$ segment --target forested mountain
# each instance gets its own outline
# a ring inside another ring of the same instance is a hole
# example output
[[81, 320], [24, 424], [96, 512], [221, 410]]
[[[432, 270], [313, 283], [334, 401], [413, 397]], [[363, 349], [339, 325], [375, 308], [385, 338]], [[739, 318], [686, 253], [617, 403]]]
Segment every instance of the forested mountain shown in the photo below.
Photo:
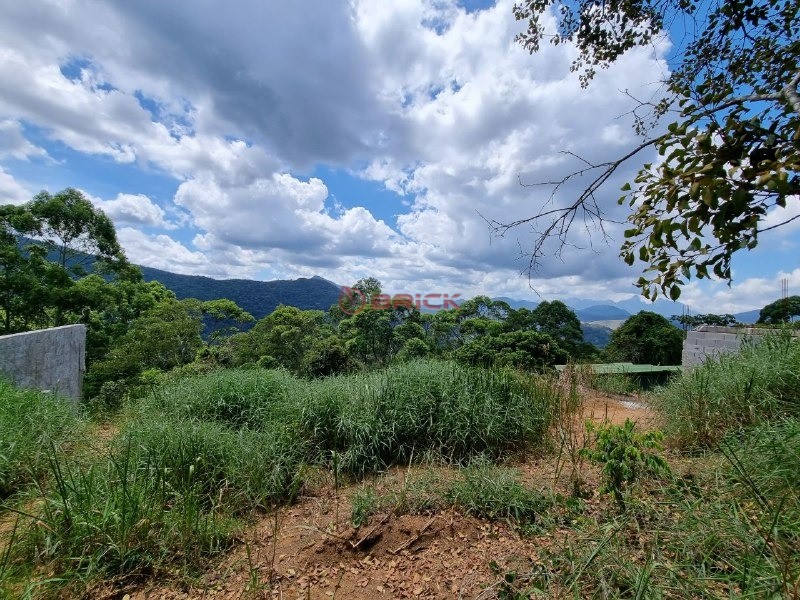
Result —
[[238, 279], [218, 280], [203, 276], [183, 275], [141, 266], [145, 281], [157, 281], [174, 292], [179, 299], [194, 298], [201, 300], [210, 300], [220, 298], [229, 299], [258, 319], [268, 315], [280, 304], [296, 307], [305, 310], [316, 309], [326, 311], [340, 299], [340, 287], [326, 279], [317, 276], [292, 280], [259, 281]]

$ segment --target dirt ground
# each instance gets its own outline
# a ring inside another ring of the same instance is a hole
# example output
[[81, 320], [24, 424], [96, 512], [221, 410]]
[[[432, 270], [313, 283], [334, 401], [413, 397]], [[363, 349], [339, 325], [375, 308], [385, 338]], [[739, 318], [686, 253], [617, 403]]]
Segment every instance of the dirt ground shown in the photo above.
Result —
[[[237, 546], [188, 589], [151, 583], [121, 591], [117, 584], [91, 592], [94, 599], [150, 600], [268, 598], [369, 600], [399, 598], [441, 599], [463, 598], [482, 599], [495, 597], [502, 573], [513, 571], [524, 577], [536, 577], [539, 552], [562, 541], [568, 529], [549, 529], [546, 533], [522, 536], [509, 525], [464, 516], [450, 510], [433, 514], [397, 515], [388, 512], [372, 516], [367, 524], [359, 528], [351, 527], [349, 500], [356, 486], [335, 491], [330, 482], [323, 482], [303, 495], [296, 503], [258, 521], [244, 532]], [[564, 432], [566, 451], [530, 458], [512, 466], [520, 470], [526, 483], [541, 490], [565, 487], [570, 468], [566, 455], [584, 442], [582, 424], [585, 419], [608, 420], [619, 425], [629, 418], [645, 429], [653, 426], [653, 414], [638, 398], [620, 397], [583, 389], [583, 409], [571, 432]], [[588, 489], [597, 489], [598, 472], [588, 464], [580, 468]], [[379, 485], [391, 485], [409, 474], [400, 468], [384, 477]], [[590, 509], [600, 503], [595, 495], [587, 500]]]

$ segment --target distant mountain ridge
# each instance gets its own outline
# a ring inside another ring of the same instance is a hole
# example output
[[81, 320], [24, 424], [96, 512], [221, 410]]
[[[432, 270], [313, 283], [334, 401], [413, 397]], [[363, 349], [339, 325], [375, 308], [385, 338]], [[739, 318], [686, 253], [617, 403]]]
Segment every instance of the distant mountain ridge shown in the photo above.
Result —
[[288, 280], [261, 281], [241, 279], [232, 279], [220, 280], [203, 276], [178, 274], [149, 267], [141, 266], [145, 281], [157, 281], [175, 293], [179, 299], [194, 298], [205, 301], [221, 298], [230, 299], [258, 320], [271, 313], [281, 304], [296, 307], [303, 310], [327, 310], [339, 301], [341, 291], [340, 287], [330, 281], [318, 276]]
[[[145, 281], [158, 281], [174, 292], [179, 299], [190, 298], [205, 300], [228, 298], [258, 319], [270, 314], [280, 303], [306, 310], [327, 310], [340, 300], [341, 286], [319, 276], [289, 280], [262, 281], [245, 279], [215, 279], [204, 276], [179, 274], [140, 265]], [[642, 301], [639, 296], [632, 296], [624, 301], [597, 300], [581, 298], [567, 298], [562, 301], [572, 309], [583, 323], [623, 320], [642, 310], [652, 311], [667, 317], [684, 313], [685, 304], [660, 299], [653, 303]], [[526, 308], [533, 311], [540, 302], [502, 297], [493, 298], [504, 301], [513, 309]], [[759, 317], [760, 309], [755, 309], [733, 314], [740, 323], [748, 324], [755, 323]], [[87, 271], [92, 271], [94, 259], [90, 256], [88, 262], [81, 258]], [[24, 237], [19, 240], [20, 245], [40, 242]], [[715, 312], [693, 310], [692, 313]], [[438, 312], [430, 309], [421, 309], [425, 312]], [[602, 329], [609, 329], [603, 324], [597, 324]], [[461, 304], [465, 299], [459, 299], [456, 303]], [[54, 256], [48, 256], [48, 260], [55, 260]], [[604, 337], [605, 331], [599, 337]]]

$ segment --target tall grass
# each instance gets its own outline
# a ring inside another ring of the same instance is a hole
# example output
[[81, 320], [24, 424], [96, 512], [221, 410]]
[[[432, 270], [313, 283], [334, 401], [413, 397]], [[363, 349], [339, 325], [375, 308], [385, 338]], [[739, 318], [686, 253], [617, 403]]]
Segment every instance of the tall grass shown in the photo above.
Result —
[[280, 370], [269, 371], [261, 369], [217, 370], [205, 375], [197, 375], [168, 381], [164, 385], [148, 394], [146, 398], [133, 405], [132, 417], [136, 419], [147, 418], [155, 414], [172, 418], [191, 419], [219, 422], [233, 428], [249, 428], [262, 429], [270, 427], [274, 422], [291, 421], [298, 413], [297, 403], [305, 394], [306, 382]]
[[686, 373], [659, 392], [655, 403], [664, 418], [666, 434], [681, 447], [711, 447], [720, 441], [729, 430], [743, 431], [746, 427], [784, 416], [800, 416], [800, 340], [785, 334], [765, 337], [760, 343], [746, 343], [739, 354], [720, 356]]
[[85, 578], [155, 573], [178, 566], [201, 566], [203, 559], [232, 544], [232, 525], [238, 517], [293, 499], [302, 484], [305, 463], [332, 465], [336, 471], [356, 476], [432, 456], [459, 463], [479, 454], [495, 457], [541, 444], [560, 401], [555, 388], [511, 372], [492, 372], [440, 362], [412, 362], [375, 373], [308, 381], [275, 370], [230, 370], [170, 381], [127, 408], [121, 431], [105, 457], [64, 459], [54, 443], [42, 448], [48, 458], [51, 487], [41, 487], [42, 506], [23, 534], [14, 556], [58, 572]]
[[247, 429], [236, 431], [218, 423], [189, 420], [153, 418], [132, 423], [114, 443], [108, 457], [88, 464], [51, 456], [53, 488], [42, 492], [44, 503], [23, 544], [29, 558], [80, 573], [84, 577], [154, 572], [176, 562], [189, 567], [201, 565], [204, 558], [232, 544], [233, 517], [294, 497], [298, 491], [301, 454], [293, 445], [291, 440]]
[[40, 478], [48, 471], [48, 457], [53, 446], [60, 449], [80, 438], [83, 421], [71, 401], [38, 391], [17, 389], [5, 380], [0, 379], [0, 501]]
[[86, 578], [124, 574], [130, 576], [156, 572], [170, 562], [196, 565], [204, 557], [230, 544], [229, 523], [213, 503], [209, 504], [202, 477], [194, 478], [189, 465], [185, 477], [178, 477], [159, 460], [159, 456], [128, 444], [105, 459], [89, 465], [53, 458], [54, 490], [43, 492], [44, 501], [37, 519], [32, 522], [18, 551], [21, 557], [60, 572]]
[[510, 452], [537, 446], [542, 442], [559, 403], [558, 393], [553, 386], [510, 372], [489, 371], [436, 361], [415, 361], [374, 373], [341, 376], [309, 381], [293, 377], [281, 371], [245, 370], [224, 371], [169, 384], [136, 407], [137, 420], [148, 413], [170, 418], [210, 420], [234, 428], [245, 427], [267, 432], [289, 432], [310, 462], [326, 464], [335, 456], [342, 472], [357, 476], [430, 455], [452, 462], [461, 462], [481, 453], [497, 457]]
[[310, 441], [313, 452], [321, 459], [330, 451], [339, 452], [342, 469], [357, 476], [396, 464], [406, 464], [416, 456], [432, 455], [457, 464], [477, 455], [489, 455], [496, 458], [513, 451], [535, 447], [543, 442], [558, 404], [558, 395], [553, 388], [510, 372], [487, 371], [443, 362], [419, 361], [396, 366], [380, 373], [332, 378], [315, 383], [303, 407], [301, 426]]

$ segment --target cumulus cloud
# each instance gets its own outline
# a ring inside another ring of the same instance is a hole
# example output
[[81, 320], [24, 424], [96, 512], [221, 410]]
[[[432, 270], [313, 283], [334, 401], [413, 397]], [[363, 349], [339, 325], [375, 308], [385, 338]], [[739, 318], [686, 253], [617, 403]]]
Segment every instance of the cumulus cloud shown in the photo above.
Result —
[[9, 157], [21, 160], [26, 160], [30, 157], [43, 157], [48, 155], [45, 150], [32, 144], [24, 135], [21, 124], [17, 121], [10, 119], [0, 120], [0, 159]]
[[115, 199], [105, 200], [89, 196], [93, 204], [100, 209], [114, 221], [115, 225], [131, 225], [167, 229], [176, 229], [179, 224], [168, 220], [165, 210], [156, 204], [148, 197], [142, 194], [131, 194], [119, 193]]
[[[41, 158], [43, 151], [26, 140], [20, 122], [35, 124], [50, 139], [81, 153], [100, 156], [141, 169], [162, 171], [175, 180], [174, 204], [186, 221], [167, 216], [171, 207], [129, 188], [114, 199], [96, 201], [121, 227], [120, 236], [134, 261], [182, 272], [244, 276], [286, 276], [320, 274], [345, 283], [373, 273], [394, 290], [436, 287], [478, 293], [531, 295], [528, 279], [520, 277], [535, 231], [523, 226], [503, 237], [491, 236], [487, 223], [516, 221], [571, 200], [587, 179], [569, 181], [551, 198], [548, 188], [519, 185], [556, 180], [581, 164], [575, 155], [597, 163], [634, 141], [625, 89], [640, 97], [652, 93], [651, 84], [666, 74], [665, 46], [632, 52], [610, 70], [600, 72], [586, 91], [568, 69], [576, 50], [569, 45], [549, 46], [531, 57], [513, 39], [523, 25], [513, 20], [513, 0], [499, 0], [487, 9], [468, 13], [454, 0], [310, 0], [304, 4], [250, 1], [222, 11], [217, 4], [187, 0], [98, 3], [85, 0], [38, 0], [34, 2], [5, 2], [0, 40], [0, 157]], [[617, 259], [624, 210], [614, 203], [619, 185], [634, 174], [635, 163], [621, 168], [600, 199], [609, 220], [605, 230], [577, 223], [561, 256], [544, 262], [532, 284], [544, 296], [609, 296], [630, 292], [635, 273]], [[339, 168], [398, 193], [395, 221], [388, 223], [361, 206], [358, 198], [338, 198], [347, 208], [333, 204], [325, 180], [307, 175], [318, 165]], [[29, 197], [7, 172], [0, 170], [0, 187], [10, 197]], [[174, 236], [143, 234], [141, 227], [171, 230]]]
[[252, 268], [217, 264], [202, 252], [189, 249], [182, 243], [165, 234], [148, 234], [130, 227], [123, 227], [118, 230], [118, 237], [120, 242], [125, 249], [127, 257], [134, 263], [182, 274], [204, 275], [212, 277], [245, 276], [252, 274]]
[[0, 204], [21, 204], [28, 201], [32, 198], [32, 193], [1, 167], [0, 168]]
[[748, 277], [734, 283], [730, 286], [718, 286], [712, 287], [705, 283], [693, 282], [686, 287], [680, 300], [707, 312], [724, 313], [733, 313], [762, 307], [780, 298], [781, 281], [785, 279], [788, 283], [790, 294], [797, 294], [800, 289], [800, 267], [789, 271], [779, 271], [774, 275], [762, 277]]

